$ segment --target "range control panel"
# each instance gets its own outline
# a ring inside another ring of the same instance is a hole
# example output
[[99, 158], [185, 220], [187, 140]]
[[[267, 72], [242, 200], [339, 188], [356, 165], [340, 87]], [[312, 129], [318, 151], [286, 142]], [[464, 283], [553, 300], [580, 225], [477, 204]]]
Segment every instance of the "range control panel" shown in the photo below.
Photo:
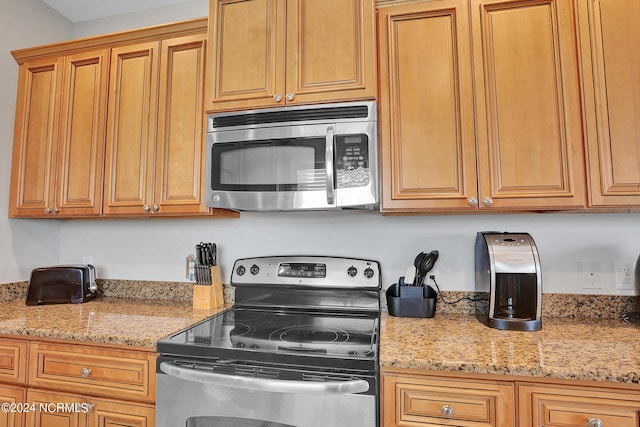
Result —
[[275, 257], [265, 257], [238, 259], [234, 264], [230, 283], [235, 286], [250, 285], [286, 285], [306, 287], [339, 288], [362, 288], [379, 289], [381, 285], [380, 268], [378, 261], [336, 257], [302, 256], [277, 256]]

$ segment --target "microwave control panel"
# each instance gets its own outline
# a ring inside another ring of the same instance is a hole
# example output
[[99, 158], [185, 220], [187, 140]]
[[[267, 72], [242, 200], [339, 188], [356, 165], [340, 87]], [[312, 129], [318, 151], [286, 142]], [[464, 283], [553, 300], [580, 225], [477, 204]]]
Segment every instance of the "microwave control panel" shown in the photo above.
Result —
[[335, 143], [335, 158], [336, 180], [336, 188], [345, 188], [362, 187], [368, 185], [370, 180], [368, 138], [366, 134], [357, 134], [353, 135], [337, 135]]

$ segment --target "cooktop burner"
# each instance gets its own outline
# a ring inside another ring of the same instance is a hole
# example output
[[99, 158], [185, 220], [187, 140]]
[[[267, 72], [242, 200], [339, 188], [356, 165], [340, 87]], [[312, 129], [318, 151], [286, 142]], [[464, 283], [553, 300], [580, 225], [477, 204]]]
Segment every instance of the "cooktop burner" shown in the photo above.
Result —
[[368, 315], [290, 311], [275, 311], [241, 308], [234, 308], [206, 320], [186, 330], [158, 342], [158, 351], [167, 354], [175, 354], [198, 357], [239, 357], [245, 360], [262, 360], [290, 362], [292, 357], [339, 358], [355, 360], [374, 360], [377, 354], [378, 317]]

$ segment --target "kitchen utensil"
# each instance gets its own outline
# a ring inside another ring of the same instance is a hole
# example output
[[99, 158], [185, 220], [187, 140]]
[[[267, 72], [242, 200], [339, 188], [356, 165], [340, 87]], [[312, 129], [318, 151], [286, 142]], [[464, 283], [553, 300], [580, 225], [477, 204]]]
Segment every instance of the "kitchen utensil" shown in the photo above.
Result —
[[416, 267], [412, 265], [406, 270], [405, 277], [405, 284], [408, 286], [413, 286], [415, 285]]
[[425, 255], [424, 252], [420, 252], [416, 257], [414, 261], [414, 266], [416, 270], [416, 278], [415, 280], [418, 285], [422, 282], [420, 267], [422, 259]]

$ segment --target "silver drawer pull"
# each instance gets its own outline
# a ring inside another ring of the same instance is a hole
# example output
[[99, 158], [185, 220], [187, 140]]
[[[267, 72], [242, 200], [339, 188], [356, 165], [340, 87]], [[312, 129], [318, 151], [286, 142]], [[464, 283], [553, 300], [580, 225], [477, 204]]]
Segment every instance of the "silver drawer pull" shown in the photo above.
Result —
[[452, 417], [454, 414], [454, 410], [451, 406], [447, 405], [443, 405], [445, 406], [442, 406], [441, 411], [442, 415], [446, 417]]
[[91, 369], [87, 368], [83, 368], [81, 371], [81, 376], [84, 378], [88, 378], [90, 375], [92, 371]]
[[603, 427], [603, 423], [600, 419], [596, 418], [588, 418], [588, 427]]

